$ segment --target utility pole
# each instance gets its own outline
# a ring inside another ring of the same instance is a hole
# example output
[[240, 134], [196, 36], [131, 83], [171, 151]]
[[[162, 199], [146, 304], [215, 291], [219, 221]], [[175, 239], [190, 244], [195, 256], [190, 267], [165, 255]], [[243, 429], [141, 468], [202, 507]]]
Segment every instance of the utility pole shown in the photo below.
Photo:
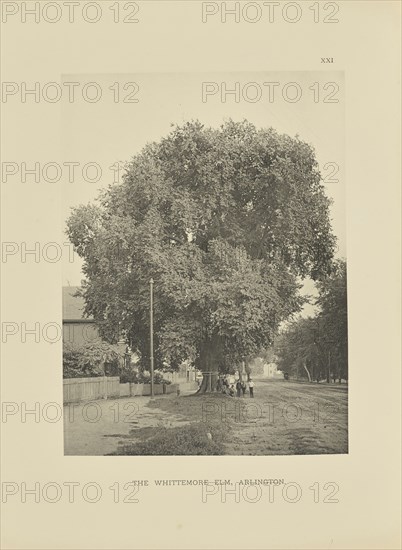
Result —
[[103, 399], [107, 399], [108, 397], [108, 383], [106, 373], [106, 358], [104, 355], [102, 360], [103, 380]]
[[328, 356], [328, 361], [327, 378], [327, 382], [329, 385], [330, 381], [330, 377], [331, 361], [331, 349], [329, 349]]
[[154, 282], [152, 278], [150, 280], [150, 360], [151, 382], [151, 398], [155, 397], [154, 396], [154, 356], [153, 333], [153, 286]]

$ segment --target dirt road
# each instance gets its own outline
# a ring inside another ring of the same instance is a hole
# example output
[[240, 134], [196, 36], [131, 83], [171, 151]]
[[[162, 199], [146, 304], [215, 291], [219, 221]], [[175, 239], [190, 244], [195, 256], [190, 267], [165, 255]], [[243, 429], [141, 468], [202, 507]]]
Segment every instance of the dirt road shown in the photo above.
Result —
[[[95, 401], [64, 406], [64, 454], [76, 456], [81, 455], [106, 455], [116, 451], [118, 445], [131, 438], [131, 434], [138, 429], [157, 428], [161, 426], [169, 427], [178, 425], [182, 422], [173, 414], [167, 415], [163, 410], [155, 408], [148, 408], [150, 397], [137, 397]], [[161, 399], [169, 399], [168, 396]]]
[[255, 380], [254, 400], [247, 395], [243, 398], [232, 398], [216, 394], [200, 396], [163, 396], [152, 401], [143, 397], [95, 402], [66, 407], [64, 412], [65, 442], [65, 455], [102, 455], [114, 452], [119, 446], [151, 437], [160, 427], [171, 428], [195, 422], [204, 423], [211, 421], [230, 426], [230, 436], [225, 444], [225, 455], [284, 455], [307, 454], [340, 454], [348, 452], [348, 394], [346, 385], [306, 384], [289, 381]]
[[336, 454], [348, 452], [348, 395], [346, 386], [316, 384], [306, 384], [289, 381], [258, 380], [256, 383], [254, 400], [245, 398], [244, 402], [245, 410], [240, 416], [232, 440], [227, 449], [227, 454], [266, 455], [311, 454]]

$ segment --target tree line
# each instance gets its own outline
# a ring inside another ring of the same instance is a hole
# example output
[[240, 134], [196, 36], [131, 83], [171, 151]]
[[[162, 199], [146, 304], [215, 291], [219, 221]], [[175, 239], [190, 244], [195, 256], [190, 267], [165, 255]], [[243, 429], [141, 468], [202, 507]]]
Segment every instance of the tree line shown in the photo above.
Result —
[[319, 309], [315, 316], [306, 318], [299, 318], [288, 324], [278, 337], [275, 344], [275, 351], [278, 361], [278, 366], [283, 372], [287, 372], [292, 378], [314, 381], [330, 380], [347, 381], [348, 377], [347, 288], [347, 280], [346, 261], [339, 260], [334, 263], [332, 274], [316, 284], [319, 294], [316, 303]]

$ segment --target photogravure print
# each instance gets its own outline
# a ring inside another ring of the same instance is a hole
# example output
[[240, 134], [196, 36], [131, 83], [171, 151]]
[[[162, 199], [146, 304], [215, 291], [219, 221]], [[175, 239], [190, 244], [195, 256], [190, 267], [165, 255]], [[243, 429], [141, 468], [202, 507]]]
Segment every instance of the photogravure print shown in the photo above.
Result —
[[[336, 454], [348, 452], [348, 378], [344, 179], [343, 174], [343, 73], [273, 73], [202, 76], [182, 75], [174, 77], [136, 75], [114, 78], [118, 90], [124, 81], [138, 82], [139, 102], [150, 109], [149, 96], [155, 93], [171, 103], [159, 133], [154, 129], [152, 140], [136, 138], [138, 145], [124, 160], [108, 161], [109, 171], [98, 170], [101, 191], [97, 199], [94, 186], [77, 171], [77, 181], [67, 189], [65, 232], [73, 251], [51, 243], [34, 243], [35, 258], [44, 262], [43, 248], [62, 263], [68, 282], [63, 289], [63, 320], [56, 333], [63, 336], [63, 371], [65, 454], [150, 455], [205, 455]], [[25, 260], [24, 244], [7, 242], [3, 262]], [[130, 424], [107, 405], [117, 399], [122, 405], [138, 404]], [[23, 177], [22, 164], [5, 164], [7, 185]], [[63, 104], [70, 125], [83, 111], [82, 101]], [[4, 326], [5, 339], [26, 337], [26, 326]], [[99, 89], [110, 88], [111, 77], [84, 77], [81, 82], [97, 82]], [[66, 151], [82, 158], [71, 133], [65, 135]], [[123, 104], [120, 116], [141, 117], [136, 105]], [[329, 136], [320, 119], [325, 114], [334, 130]], [[92, 198], [88, 205], [79, 204], [81, 188]], [[35, 166], [39, 179], [50, 171]], [[66, 184], [72, 179], [65, 170], [61, 176]], [[94, 421], [87, 422], [88, 410], [93, 413]], [[65, 79], [80, 84], [74, 75]], [[88, 423], [93, 427], [88, 443]], [[71, 403], [76, 411], [71, 422]]]

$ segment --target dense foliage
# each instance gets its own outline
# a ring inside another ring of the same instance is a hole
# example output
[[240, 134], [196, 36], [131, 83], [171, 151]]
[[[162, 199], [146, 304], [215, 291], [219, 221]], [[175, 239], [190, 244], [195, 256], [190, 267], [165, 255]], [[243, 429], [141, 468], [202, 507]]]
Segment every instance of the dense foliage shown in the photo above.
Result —
[[[131, 366], [121, 370], [120, 375], [120, 382], [123, 383], [146, 384], [150, 384], [151, 376], [150, 372], [144, 369], [136, 368]], [[171, 381], [165, 378], [164, 373], [159, 371], [154, 371], [154, 376], [153, 378], [154, 384], [162, 384], [167, 385], [171, 384]]]
[[348, 345], [347, 322], [347, 281], [346, 262], [337, 260], [331, 275], [318, 283], [319, 296], [317, 300], [319, 312], [316, 316], [305, 319], [299, 319], [290, 324], [279, 338], [276, 344], [276, 351], [279, 357], [279, 368], [297, 378], [308, 378], [319, 381], [330, 378], [339, 380], [348, 378]]
[[81, 346], [72, 345], [67, 343], [63, 347], [63, 377], [68, 378], [106, 376], [117, 376], [119, 375], [124, 355], [116, 345], [111, 345], [105, 342], [97, 342], [95, 343], [87, 343]]
[[[121, 383], [129, 382], [134, 383], [150, 383], [150, 372], [139, 368], [127, 361], [127, 357], [120, 347], [105, 342], [101, 343], [97, 342], [80, 346], [75, 346], [68, 344], [65, 345], [63, 351], [63, 378], [73, 378], [107, 376], [119, 376]], [[172, 382], [164, 377], [164, 373], [160, 371], [154, 371], [154, 383], [168, 385]]]
[[84, 261], [86, 312], [94, 316], [104, 338], [111, 342], [117, 342], [119, 327], [125, 332], [132, 348], [138, 350], [143, 367], [149, 364], [149, 279], [155, 280], [155, 366], [160, 369], [166, 361], [172, 369], [190, 357], [206, 372], [238, 363], [243, 358], [271, 344], [281, 322], [300, 310], [303, 302], [299, 294], [300, 278], [308, 276], [321, 281], [330, 271], [335, 243], [329, 220], [329, 201], [322, 186], [313, 148], [299, 139], [279, 134], [272, 129], [259, 129], [247, 122], [237, 123], [230, 121], [218, 129], [207, 128], [197, 121], [176, 128], [160, 142], [147, 145], [129, 164], [122, 184], [110, 188], [102, 194], [96, 205], [81, 206], [73, 210], [67, 224], [69, 238]]

